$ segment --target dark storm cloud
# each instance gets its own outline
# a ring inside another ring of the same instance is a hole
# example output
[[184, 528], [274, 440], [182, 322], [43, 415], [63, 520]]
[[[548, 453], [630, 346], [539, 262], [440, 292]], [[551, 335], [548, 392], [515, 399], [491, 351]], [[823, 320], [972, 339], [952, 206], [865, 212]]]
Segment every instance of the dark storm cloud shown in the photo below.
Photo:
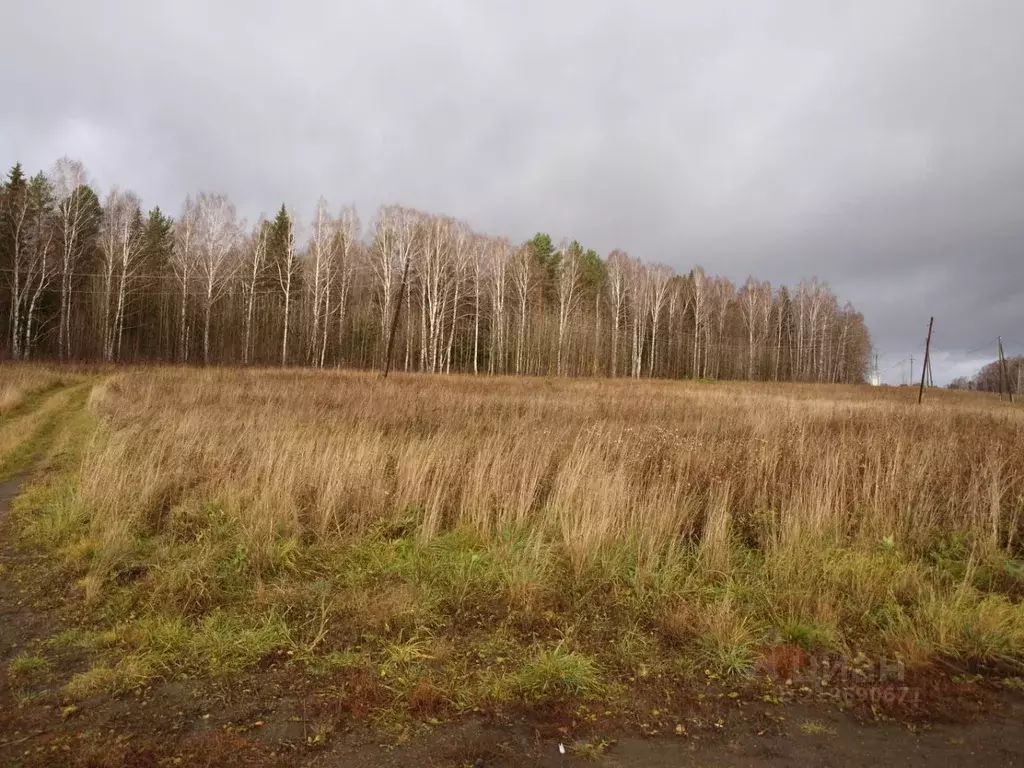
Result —
[[966, 373], [991, 356], [992, 349], [964, 354], [1000, 334], [1024, 353], [1024, 10], [1019, 0], [828, 2], [453, 2], [209, 2], [139, 3], [39, 1], [8, 4], [0, 69], [5, 108], [0, 118], [0, 160], [46, 168], [61, 153], [81, 157], [103, 187], [117, 182], [174, 212], [186, 193], [202, 188], [228, 192], [250, 218], [285, 201], [307, 211], [321, 192], [337, 205], [354, 200], [367, 220], [379, 203], [396, 201], [465, 218], [479, 229], [523, 239], [540, 229], [607, 251], [614, 247], [685, 270], [696, 263], [741, 282], [749, 272], [777, 284], [816, 274], [864, 312], [886, 368], [921, 346], [928, 315], [936, 315], [937, 378]]

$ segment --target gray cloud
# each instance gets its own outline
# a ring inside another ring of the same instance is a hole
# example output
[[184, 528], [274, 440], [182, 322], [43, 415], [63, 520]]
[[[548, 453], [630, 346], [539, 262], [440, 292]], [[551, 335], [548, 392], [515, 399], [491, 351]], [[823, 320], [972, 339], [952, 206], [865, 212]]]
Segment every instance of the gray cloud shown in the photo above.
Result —
[[1024, 8], [1018, 0], [867, 0], [844, 2], [538, 2], [225, 2], [130, 3], [40, 0], [8, 4], [0, 73], [6, 108], [0, 119], [0, 160], [43, 169], [62, 153], [82, 158], [102, 186], [119, 183], [174, 212], [187, 192], [205, 189], [228, 192], [250, 218], [285, 201], [307, 211], [321, 193], [337, 205], [354, 200], [367, 220], [380, 203], [399, 202], [464, 218], [479, 229], [523, 239], [540, 230], [575, 238], [604, 252], [614, 247], [684, 270], [697, 263], [741, 282], [749, 272], [777, 284], [817, 274], [865, 314], [886, 368], [921, 347], [928, 315], [936, 315], [936, 377], [945, 380], [987, 360], [991, 350], [965, 354], [1000, 333], [1024, 352]]

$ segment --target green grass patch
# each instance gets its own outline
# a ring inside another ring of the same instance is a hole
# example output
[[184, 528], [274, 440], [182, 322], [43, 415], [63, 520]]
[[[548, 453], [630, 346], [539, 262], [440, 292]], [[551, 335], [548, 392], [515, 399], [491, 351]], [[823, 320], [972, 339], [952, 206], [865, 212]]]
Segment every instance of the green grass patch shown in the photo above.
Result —
[[525, 658], [521, 666], [512, 674], [512, 681], [524, 697], [532, 701], [541, 701], [569, 696], [585, 699], [599, 698], [606, 690], [600, 666], [595, 659], [585, 654], [570, 650], [560, 643], [550, 648], [538, 648]]
[[27, 392], [16, 406], [5, 412], [0, 412], [0, 427], [15, 421], [24, 416], [37, 410], [47, 397], [65, 387], [69, 383], [62, 379], [56, 379], [41, 387], [38, 387]]
[[119, 694], [141, 689], [155, 677], [157, 671], [152, 658], [143, 654], [132, 654], [121, 657], [113, 666], [104, 663], [98, 663], [86, 671], [75, 675], [63, 688], [63, 692], [68, 699], [79, 700], [101, 694]]
[[46, 658], [38, 654], [26, 651], [21, 651], [7, 664], [7, 673], [14, 682], [23, 683], [40, 676], [49, 669], [49, 663]]
[[[33, 415], [39, 410], [41, 417], [30, 432], [24, 434], [14, 448], [6, 452], [0, 459], [0, 480], [10, 478], [26, 471], [41, 458], [45, 458], [48, 465], [52, 464], [55, 457], [50, 451], [54, 443], [67, 443], [71, 434], [78, 433], [84, 422], [92, 422], [84, 407], [89, 391], [89, 385], [81, 384], [63, 391], [59, 386], [50, 388], [40, 393], [38, 397], [30, 398], [17, 409], [26, 408], [23, 417], [26, 422], [34, 422]], [[48, 408], [50, 402], [55, 402], [56, 397], [64, 399], [56, 408]], [[76, 442], [81, 447], [81, 439]]]

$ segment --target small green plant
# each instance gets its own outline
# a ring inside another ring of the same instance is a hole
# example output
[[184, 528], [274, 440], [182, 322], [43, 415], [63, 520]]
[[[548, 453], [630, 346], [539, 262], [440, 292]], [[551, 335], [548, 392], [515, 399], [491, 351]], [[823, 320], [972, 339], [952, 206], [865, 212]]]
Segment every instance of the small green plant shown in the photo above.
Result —
[[386, 664], [390, 666], [398, 666], [412, 663], [429, 658], [427, 641], [421, 638], [413, 637], [407, 640], [387, 643], [385, 651], [386, 655]]
[[784, 642], [796, 645], [808, 651], [820, 648], [830, 648], [835, 642], [835, 632], [833, 628], [822, 623], [804, 620], [806, 621], [792, 621], [782, 626], [780, 630], [781, 637]]
[[342, 670], [365, 668], [370, 661], [362, 654], [351, 650], [331, 651], [323, 656], [308, 656], [303, 658], [307, 670], [314, 676], [327, 676]]
[[114, 645], [118, 639], [118, 634], [115, 630], [91, 631], [78, 628], [69, 628], [45, 640], [47, 645], [57, 648], [75, 648], [90, 651], [94, 651]]
[[117, 694], [140, 689], [154, 677], [157, 671], [151, 657], [143, 654], [132, 654], [122, 657], [113, 667], [103, 663], [95, 665], [85, 672], [75, 675], [64, 687], [64, 692], [69, 698], [78, 700], [102, 693]]
[[604, 757], [607, 752], [615, 743], [613, 740], [599, 739], [587, 741], [579, 741], [569, 745], [568, 752], [575, 756], [591, 760], [598, 760]]
[[8, 664], [7, 670], [12, 680], [23, 682], [43, 674], [49, 667], [48, 661], [40, 655], [24, 651], [15, 656]]
[[540, 648], [527, 658], [515, 674], [514, 679], [522, 694], [528, 699], [539, 700], [555, 698], [568, 695], [584, 698], [594, 698], [600, 696], [605, 690], [601, 675], [601, 669], [593, 658], [578, 652], [569, 650], [561, 642], [551, 648]]
[[800, 728], [803, 733], [807, 735], [836, 735], [836, 729], [818, 720], [808, 720], [801, 724]]
[[718, 602], [706, 607], [703, 619], [703, 630], [697, 639], [702, 663], [715, 673], [722, 675], [748, 675], [754, 668], [758, 655], [756, 650], [758, 635], [754, 622], [737, 607], [736, 601], [730, 591]]

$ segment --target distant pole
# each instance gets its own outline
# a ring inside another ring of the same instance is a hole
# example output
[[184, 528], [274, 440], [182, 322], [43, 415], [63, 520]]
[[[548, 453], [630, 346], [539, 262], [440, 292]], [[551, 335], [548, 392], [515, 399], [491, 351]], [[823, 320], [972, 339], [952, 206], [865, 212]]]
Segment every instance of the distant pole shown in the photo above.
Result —
[[914, 364], [914, 360], [913, 355], [910, 355], [909, 361], [910, 363], [909, 381], [911, 385], [914, 378], [914, 372], [913, 368]]
[[1000, 398], [1002, 401], [1004, 394], [1004, 373], [1002, 365], [1002, 352], [1001, 337], [997, 337], [997, 364], [998, 370], [999, 392]]
[[1006, 369], [1007, 386], [1009, 401], [1012, 405], [1014, 392], [1013, 388], [1010, 384], [1008, 364], [1004, 352], [1002, 353], [1003, 363], [1004, 369]]
[[1006, 365], [1006, 362], [1000, 335], [1000, 337], [997, 337], [999, 361], [1000, 373], [1000, 392], [1001, 396], [1004, 387], [1008, 395], [1011, 405], [1013, 401], [1013, 392], [1010, 386], [1009, 377]]
[[392, 321], [386, 353], [385, 364], [382, 376], [383, 380], [387, 378], [389, 371], [391, 362], [392, 352], [394, 342], [408, 275], [411, 259], [407, 254], [403, 271], [402, 280], [398, 299]]
[[930, 353], [930, 342], [934, 318], [932, 316], [929, 322], [928, 333], [926, 341], [925, 357], [923, 362], [921, 380], [919, 390], [918, 404], [922, 403], [926, 375], [929, 367]]

